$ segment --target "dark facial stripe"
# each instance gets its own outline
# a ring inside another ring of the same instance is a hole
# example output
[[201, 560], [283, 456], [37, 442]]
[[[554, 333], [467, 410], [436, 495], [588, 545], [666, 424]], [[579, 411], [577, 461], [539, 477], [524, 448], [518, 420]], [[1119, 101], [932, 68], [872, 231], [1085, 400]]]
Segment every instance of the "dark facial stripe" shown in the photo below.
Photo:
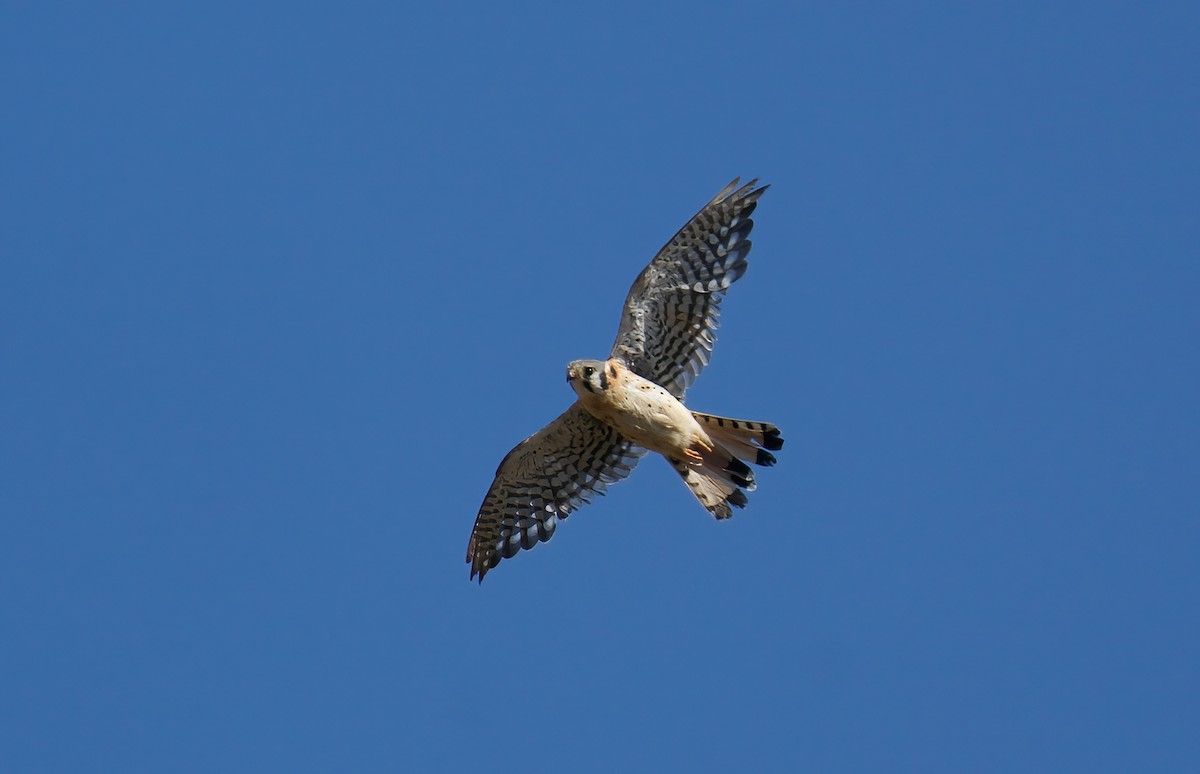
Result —
[[609, 384], [609, 379], [606, 372], [602, 369], [599, 374], [599, 380], [601, 389], [607, 391]]

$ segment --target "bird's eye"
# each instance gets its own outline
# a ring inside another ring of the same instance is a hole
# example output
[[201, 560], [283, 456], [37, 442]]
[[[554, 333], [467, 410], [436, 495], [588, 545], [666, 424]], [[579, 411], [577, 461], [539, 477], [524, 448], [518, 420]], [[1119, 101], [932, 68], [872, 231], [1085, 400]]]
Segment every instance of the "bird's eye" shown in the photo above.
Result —
[[585, 367], [584, 372], [585, 377], [589, 378], [595, 373], [595, 369], [592, 367]]

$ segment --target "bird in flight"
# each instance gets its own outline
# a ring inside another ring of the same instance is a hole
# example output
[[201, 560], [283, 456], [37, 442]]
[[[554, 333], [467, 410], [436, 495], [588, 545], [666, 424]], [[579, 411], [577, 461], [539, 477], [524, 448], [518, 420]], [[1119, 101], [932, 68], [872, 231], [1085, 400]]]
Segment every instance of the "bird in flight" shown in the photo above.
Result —
[[683, 404], [685, 393], [708, 361], [714, 342], [720, 303], [725, 291], [746, 272], [753, 212], [766, 187], [733, 179], [664, 246], [635, 280], [626, 299], [617, 336], [608, 360], [576, 360], [567, 365], [566, 379], [579, 398], [562, 415], [515, 447], [503, 459], [475, 520], [466, 555], [471, 579], [482, 578], [501, 561], [552, 537], [559, 521], [627, 475], [647, 450], [662, 454], [683, 479], [701, 505], [718, 520], [732, 516], [731, 506], [744, 507], [755, 486], [755, 475], [746, 462], [770, 467], [784, 442], [777, 427], [765, 422], [733, 419], [692, 411]]

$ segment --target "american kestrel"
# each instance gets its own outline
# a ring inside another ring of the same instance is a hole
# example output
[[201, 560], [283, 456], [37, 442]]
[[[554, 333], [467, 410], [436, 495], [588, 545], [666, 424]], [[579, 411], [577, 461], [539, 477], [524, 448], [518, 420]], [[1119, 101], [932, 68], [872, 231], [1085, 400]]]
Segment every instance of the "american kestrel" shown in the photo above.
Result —
[[725, 291], [746, 272], [751, 216], [766, 186], [756, 188], [756, 179], [742, 186], [736, 178], [713, 198], [660, 251], [636, 279], [626, 299], [619, 330], [608, 360], [576, 360], [567, 365], [567, 380], [579, 397], [565, 413], [512, 449], [502, 461], [475, 521], [466, 556], [473, 578], [482, 578], [501, 561], [552, 537], [558, 522], [611, 484], [626, 477], [646, 450], [661, 453], [680, 475], [702, 506], [718, 519], [731, 517], [731, 506], [744, 507], [756, 481], [747, 461], [763, 466], [772, 466], [783, 443], [779, 430], [770, 423], [731, 419], [692, 411], [683, 404], [685, 391], [708, 362], [715, 339], [719, 306]]

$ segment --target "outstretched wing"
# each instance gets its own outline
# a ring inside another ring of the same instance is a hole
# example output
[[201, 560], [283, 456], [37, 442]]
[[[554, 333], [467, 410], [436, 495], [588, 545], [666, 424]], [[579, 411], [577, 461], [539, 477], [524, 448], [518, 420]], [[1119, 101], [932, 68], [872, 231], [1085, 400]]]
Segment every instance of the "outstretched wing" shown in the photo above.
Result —
[[725, 290], [745, 273], [751, 243], [748, 236], [754, 224], [750, 217], [767, 186], [756, 188], [756, 179], [740, 187], [736, 177], [665, 245], [636, 279], [627, 297], [620, 327], [610, 357], [619, 359], [639, 375], [661, 385], [680, 400], [708, 361], [714, 342], [720, 303]]
[[513, 557], [520, 549], [529, 549], [552, 536], [559, 521], [588, 501], [591, 494], [604, 494], [607, 484], [626, 478], [645, 451], [590, 415], [577, 402], [544, 428], [515, 447], [501, 462], [493, 482], [481, 506], [467, 549], [466, 561], [471, 564], [471, 579], [478, 575], [481, 583], [486, 573], [503, 559]]

